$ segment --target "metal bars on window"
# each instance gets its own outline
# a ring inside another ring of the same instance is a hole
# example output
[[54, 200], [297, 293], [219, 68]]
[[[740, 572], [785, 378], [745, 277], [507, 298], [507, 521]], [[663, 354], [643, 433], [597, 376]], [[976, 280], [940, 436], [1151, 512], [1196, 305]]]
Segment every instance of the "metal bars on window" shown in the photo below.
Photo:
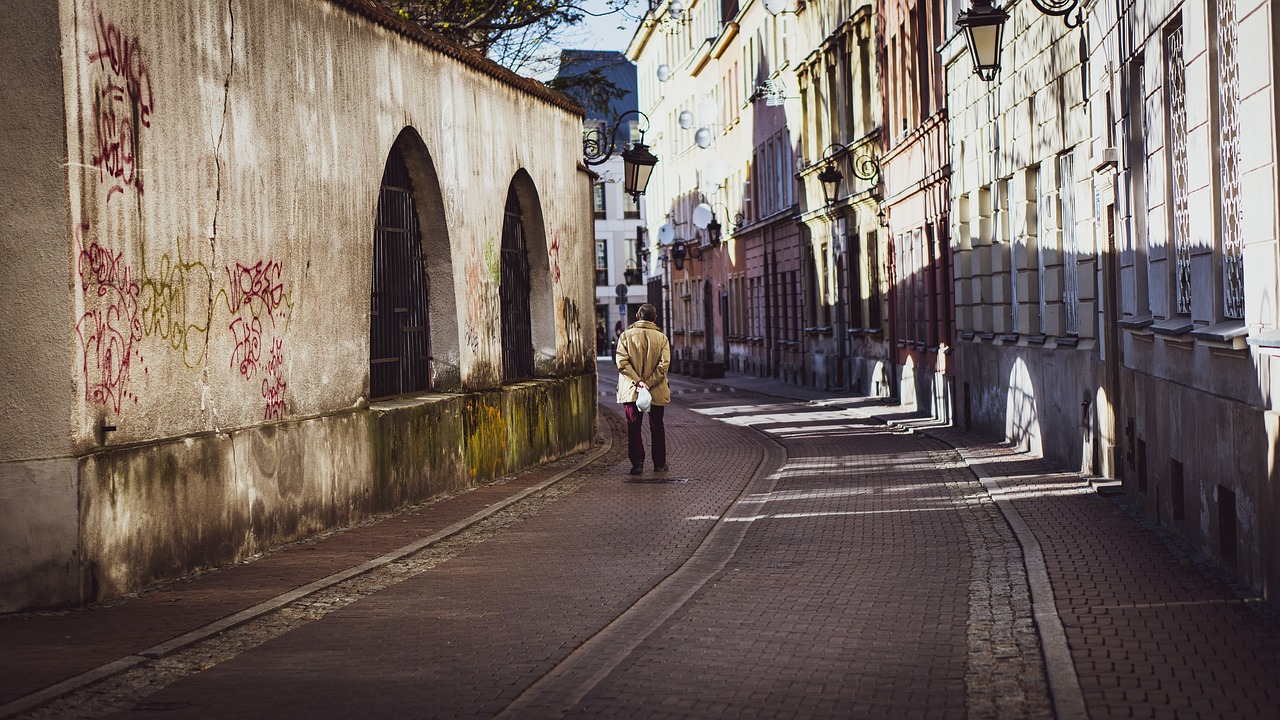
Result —
[[1170, 174], [1172, 181], [1172, 209], [1174, 252], [1173, 279], [1176, 313], [1189, 315], [1192, 309], [1191, 246], [1189, 212], [1189, 167], [1188, 156], [1185, 69], [1183, 54], [1183, 29], [1179, 23], [1168, 32], [1165, 39], [1165, 77], [1168, 124]]
[[1244, 318], [1244, 286], [1240, 153], [1240, 105], [1239, 67], [1237, 62], [1238, 28], [1235, 0], [1219, 0], [1217, 18], [1218, 50], [1218, 90], [1221, 138], [1222, 262], [1224, 301], [1224, 316], [1231, 318]]
[[1060, 215], [1062, 226], [1063, 298], [1065, 313], [1065, 333], [1079, 335], [1078, 301], [1079, 297], [1079, 272], [1076, 218], [1075, 212], [1076, 184], [1073, 157], [1073, 152], [1067, 152], [1058, 157]]
[[370, 396], [374, 399], [430, 389], [429, 354], [428, 295], [420, 229], [408, 169], [400, 152], [393, 148], [388, 158], [381, 185], [375, 227], [370, 315]]
[[501, 329], [502, 333], [503, 376], [505, 383], [530, 378], [534, 375], [531, 328], [529, 264], [520, 204], [514, 186], [509, 191], [506, 201], [502, 240], [500, 278]]

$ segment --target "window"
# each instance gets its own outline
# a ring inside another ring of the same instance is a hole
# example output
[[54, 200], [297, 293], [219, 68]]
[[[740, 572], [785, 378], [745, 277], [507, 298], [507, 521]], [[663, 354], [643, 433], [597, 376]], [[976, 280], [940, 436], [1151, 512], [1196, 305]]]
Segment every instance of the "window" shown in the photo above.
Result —
[[606, 219], [606, 187], [604, 182], [597, 182], [594, 186], [594, 215], [595, 219]]
[[1191, 248], [1189, 213], [1189, 163], [1188, 159], [1185, 66], [1182, 52], [1183, 42], [1182, 28], [1179, 22], [1168, 30], [1165, 37], [1164, 60], [1169, 172], [1172, 193], [1170, 206], [1174, 253], [1173, 275], [1172, 280], [1175, 301], [1173, 310], [1180, 315], [1189, 315], [1192, 309]]
[[847, 235], [846, 244], [846, 257], [848, 276], [848, 287], [849, 327], [854, 328], [862, 328], [864, 321], [864, 312], [862, 292], [862, 266], [860, 237], [855, 233]]
[[598, 286], [607, 286], [611, 283], [609, 282], [608, 263], [608, 241], [604, 239], [597, 239], [595, 245], [596, 245], [595, 258], [595, 284]]
[[1217, 84], [1219, 136], [1221, 197], [1219, 205], [1221, 212], [1221, 241], [1223, 288], [1223, 315], [1228, 318], [1244, 318], [1244, 288], [1241, 185], [1240, 128], [1240, 85], [1237, 59], [1238, 29], [1235, 0], [1223, 0], [1217, 4], [1218, 65]]
[[623, 199], [624, 219], [637, 219], [641, 216], [639, 206], [635, 198], [629, 194], [624, 192]]
[[880, 252], [878, 236], [874, 231], [867, 234], [867, 260], [868, 282], [868, 328], [877, 331], [882, 330], [883, 321], [882, 317], [881, 296]]
[[1058, 170], [1060, 183], [1059, 198], [1062, 229], [1063, 293], [1065, 332], [1071, 335], [1079, 335], [1078, 301], [1079, 297], [1079, 274], [1076, 217], [1076, 183], [1072, 150], [1058, 156]]
[[514, 185], [509, 191], [506, 201], [502, 239], [499, 296], [500, 294], [503, 365], [503, 379], [507, 382], [529, 378], [534, 375], [531, 321], [531, 293], [527, 247], [520, 202]]
[[379, 398], [429, 389], [429, 369], [428, 294], [419, 221], [408, 169], [401, 152], [393, 147], [386, 163], [379, 196], [374, 238], [370, 317], [370, 398]]

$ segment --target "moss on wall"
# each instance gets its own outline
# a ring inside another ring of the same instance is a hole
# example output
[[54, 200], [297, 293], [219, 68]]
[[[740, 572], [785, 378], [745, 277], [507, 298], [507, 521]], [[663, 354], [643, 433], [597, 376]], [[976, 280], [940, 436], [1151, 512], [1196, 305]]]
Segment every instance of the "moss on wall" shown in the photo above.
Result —
[[85, 586], [80, 602], [98, 600], [136, 591], [154, 583], [234, 561], [290, 541], [465, 489], [589, 447], [595, 423], [595, 377], [585, 375], [523, 383], [496, 390], [392, 402], [334, 415], [116, 449], [87, 456], [80, 463], [81, 548]]

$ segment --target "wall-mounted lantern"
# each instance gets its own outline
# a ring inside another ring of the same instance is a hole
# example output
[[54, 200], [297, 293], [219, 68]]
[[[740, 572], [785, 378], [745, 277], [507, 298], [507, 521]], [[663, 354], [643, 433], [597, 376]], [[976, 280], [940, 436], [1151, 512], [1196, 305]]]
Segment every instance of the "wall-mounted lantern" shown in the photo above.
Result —
[[624, 191], [637, 200], [644, 193], [658, 159], [643, 141], [649, 125], [649, 117], [636, 109], [624, 113], [618, 117], [612, 129], [606, 133], [600, 127], [585, 132], [583, 141], [584, 163], [589, 166], [599, 165], [609, 160], [617, 149], [616, 136], [625, 118], [634, 113], [644, 121], [644, 127], [640, 129], [640, 139], [631, 143], [621, 154], [624, 164]]
[[[849, 150], [848, 146], [837, 143], [833, 143], [824, 150], [821, 162], [825, 163], [825, 167], [818, 173], [818, 179], [822, 185], [825, 204], [829, 206], [839, 199], [840, 185], [844, 176], [836, 166], [834, 161], [836, 156]], [[859, 179], [872, 182], [878, 182], [880, 170], [879, 161], [869, 153], [855, 158], [853, 162], [853, 169], [855, 176]]]
[[[982, 79], [989, 82], [994, 80], [1000, 68], [1000, 55], [1004, 25], [1011, 15], [1002, 8], [993, 7], [992, 0], [973, 0], [970, 8], [959, 13], [956, 22], [957, 28], [964, 32], [975, 72]], [[1033, 6], [1046, 15], [1064, 18], [1065, 25], [1069, 28], [1080, 27], [1083, 21], [1083, 8], [1079, 8], [1080, 0], [1031, 0]]]
[[964, 32], [975, 73], [985, 81], [993, 81], [1000, 68], [1000, 57], [1004, 24], [1010, 17], [1008, 11], [992, 6], [992, 0], [973, 0], [971, 8], [960, 12], [956, 21], [957, 28]]

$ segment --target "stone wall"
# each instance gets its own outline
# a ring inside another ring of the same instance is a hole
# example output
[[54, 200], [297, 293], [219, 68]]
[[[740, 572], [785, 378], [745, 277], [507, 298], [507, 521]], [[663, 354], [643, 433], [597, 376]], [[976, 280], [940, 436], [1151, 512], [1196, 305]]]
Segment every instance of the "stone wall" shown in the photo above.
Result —
[[[29, 71], [31, 89], [5, 87], [3, 153], [11, 179], [3, 186], [6, 299], [1, 305], [6, 406], [0, 422], [1, 610], [103, 597], [444, 492], [575, 449], [589, 440], [594, 414], [590, 184], [581, 167], [581, 112], [563, 97], [444, 43], [359, 0], [187, 0], [157, 9], [142, 0], [64, 0], [53, 7], [16, 11], [2, 21], [8, 65]], [[370, 301], [374, 227], [383, 172], [394, 146], [408, 165], [424, 248], [433, 390], [411, 402], [370, 406]], [[503, 387], [499, 283], [504, 207], [510, 189], [517, 194], [527, 238], [535, 373], [546, 385], [539, 423], [518, 436], [534, 408], [512, 405], [529, 390]], [[462, 414], [449, 424], [412, 419], [457, 404]], [[258, 457], [266, 446], [284, 471], [279, 477], [259, 470]]]

